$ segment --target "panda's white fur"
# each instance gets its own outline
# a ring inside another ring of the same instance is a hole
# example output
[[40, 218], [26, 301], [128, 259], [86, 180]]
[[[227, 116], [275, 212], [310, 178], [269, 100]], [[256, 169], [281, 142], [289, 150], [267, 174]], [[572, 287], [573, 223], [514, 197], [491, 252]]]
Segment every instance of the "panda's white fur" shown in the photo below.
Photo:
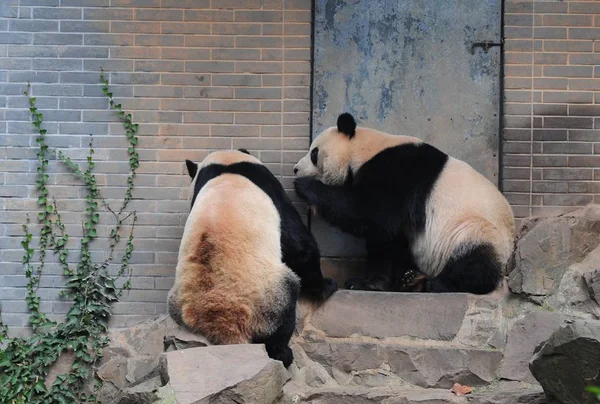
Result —
[[506, 266], [513, 249], [515, 227], [512, 209], [506, 199], [492, 183], [465, 162], [449, 157], [445, 168], [436, 182], [426, 206], [426, 231], [417, 239], [413, 249], [413, 254], [419, 267], [428, 275], [432, 277], [439, 275], [452, 255], [460, 255], [459, 247], [475, 243], [488, 242], [494, 246], [502, 265]]
[[[503, 269], [506, 265], [513, 248], [514, 230], [514, 220], [511, 207], [499, 190], [487, 179], [466, 163], [446, 155], [415, 137], [389, 134], [363, 127], [357, 127], [352, 116], [343, 113], [338, 120], [338, 125], [324, 130], [313, 142], [308, 153], [299, 161], [294, 170], [298, 177], [295, 183], [297, 193], [322, 213], [327, 221], [355, 235], [362, 236], [379, 232], [392, 238], [403, 232], [401, 223], [380, 229], [369, 229], [367, 224], [352, 226], [357, 217], [384, 220], [378, 216], [388, 214], [391, 221], [405, 213], [388, 209], [385, 213], [376, 211], [379, 204], [370, 201], [364, 190], [377, 191], [371, 197], [392, 200], [403, 200], [403, 195], [393, 197], [382, 186], [393, 192], [409, 195], [414, 189], [396, 189], [395, 183], [381, 178], [398, 176], [402, 184], [402, 176], [418, 176], [420, 172], [400, 172], [410, 170], [410, 166], [402, 166], [402, 155], [414, 156], [401, 150], [423, 149], [422, 156], [430, 157], [441, 165], [438, 173], [430, 174], [431, 185], [426, 196], [416, 204], [424, 203], [424, 225], [422, 230], [407, 234], [414, 261], [420, 270], [432, 279], [439, 276], [449, 261], [468, 254], [471, 249], [484, 244], [493, 246], [495, 258]], [[389, 156], [398, 149], [398, 158], [388, 158], [385, 164], [375, 162], [385, 154]]]

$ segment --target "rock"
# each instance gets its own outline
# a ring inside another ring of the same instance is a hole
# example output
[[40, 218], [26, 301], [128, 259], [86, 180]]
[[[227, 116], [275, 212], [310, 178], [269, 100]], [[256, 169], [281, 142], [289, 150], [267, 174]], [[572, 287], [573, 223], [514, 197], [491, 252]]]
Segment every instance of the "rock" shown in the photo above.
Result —
[[175, 350], [199, 347], [205, 347], [211, 345], [208, 340], [204, 337], [193, 333], [180, 326], [168, 331], [164, 338], [164, 351], [169, 352]]
[[528, 389], [523, 389], [515, 391], [504, 391], [495, 393], [481, 394], [476, 394], [467, 397], [469, 403], [472, 404], [546, 404], [546, 400], [542, 389], [530, 388]]
[[234, 386], [229, 387], [199, 401], [199, 404], [228, 404], [232, 403], [241, 404], [250, 404], [261, 403], [268, 404], [275, 403], [278, 398], [283, 394], [282, 390], [283, 386], [289, 378], [289, 375], [281, 362], [272, 360], [266, 364], [264, 368], [257, 374], [251, 378], [240, 382]]
[[75, 352], [68, 350], [70, 351], [65, 351], [59, 356], [57, 360], [50, 368], [46, 377], [45, 382], [46, 389], [49, 390], [55, 381], [58, 375], [70, 373], [71, 367], [75, 360]]
[[159, 375], [158, 369], [159, 361], [159, 355], [141, 355], [127, 359], [126, 376], [126, 380], [132, 385], [136, 385], [148, 379]]
[[[258, 344], [241, 344], [239, 345], [223, 345], [200, 348], [192, 348], [164, 353], [161, 357], [161, 376], [163, 384], [168, 383], [175, 393], [175, 397], [178, 404], [195, 403], [216, 403], [225, 402], [223, 397], [235, 397], [242, 392], [259, 395], [266, 400], [273, 399], [264, 403], [269, 404], [276, 399], [289, 375], [281, 363], [268, 358], [264, 345]], [[258, 388], [261, 382], [264, 387]]]
[[564, 315], [558, 313], [544, 312], [534, 312], [515, 322], [509, 332], [502, 362], [499, 372], [499, 377], [509, 380], [524, 381], [530, 383], [536, 383], [535, 379], [529, 370], [529, 362], [533, 355], [535, 348], [552, 334], [566, 318]]
[[125, 390], [122, 397], [119, 399], [118, 404], [150, 404], [155, 402], [159, 398], [155, 392], [161, 386], [161, 379], [157, 376], [131, 388]]
[[468, 295], [468, 308], [461, 327], [455, 339], [462, 345], [471, 347], [486, 348], [503, 348], [505, 343], [506, 327], [506, 322], [502, 315], [502, 303], [510, 293], [505, 283], [501, 288], [487, 295]]
[[103, 381], [112, 383], [116, 388], [122, 389], [129, 384], [126, 378], [127, 374], [127, 358], [120, 356], [115, 356], [99, 368], [96, 373], [99, 378]]
[[164, 338], [169, 332], [178, 327], [168, 315], [163, 315], [153, 320], [149, 320], [143, 323], [128, 328], [120, 329], [111, 329], [109, 335], [111, 341], [109, 347], [114, 348], [125, 349], [130, 354], [127, 356], [144, 355], [160, 355], [164, 349]]
[[467, 311], [468, 299], [468, 294], [435, 294], [373, 292], [340, 290], [333, 295], [322, 307], [313, 314], [311, 324], [322, 331], [330, 337], [349, 337], [354, 334], [376, 338], [397, 337], [413, 337], [445, 341], [454, 339], [460, 329]]
[[600, 304], [600, 268], [593, 271], [595, 272], [590, 273], [585, 277], [586, 283], [590, 297], [598, 304]]
[[598, 402], [591, 394], [584, 392], [584, 388], [588, 385], [600, 386], [600, 320], [576, 320], [561, 327], [552, 334], [549, 339], [539, 346], [530, 364], [531, 371], [544, 390], [549, 403], [572, 404], [589, 404]]
[[391, 404], [467, 404], [467, 399], [465, 396], [459, 397], [453, 395], [449, 390], [429, 389], [425, 390], [412, 388], [407, 389], [397, 388], [346, 387], [313, 389], [306, 391], [285, 387], [285, 396], [278, 402], [281, 404], [290, 404], [294, 403], [301, 404], [307, 403], [316, 404], [368, 404], [372, 403]]
[[356, 384], [376, 386], [388, 383], [396, 379], [387, 375], [395, 376], [408, 383], [422, 387], [449, 388], [456, 382], [472, 386], [480, 386], [490, 384], [494, 379], [503, 354], [499, 351], [474, 349], [407, 347], [390, 344], [381, 344], [350, 342], [325, 342], [307, 344], [302, 347], [311, 359], [323, 365], [330, 374], [343, 384]]
[[514, 253], [509, 266], [509, 287], [515, 293], [522, 294], [537, 302], [541, 302], [544, 297], [556, 293], [562, 279], [570, 265], [580, 262], [593, 250], [600, 244], [600, 205], [592, 205], [561, 216], [534, 219], [527, 224], [524, 231], [518, 236]]

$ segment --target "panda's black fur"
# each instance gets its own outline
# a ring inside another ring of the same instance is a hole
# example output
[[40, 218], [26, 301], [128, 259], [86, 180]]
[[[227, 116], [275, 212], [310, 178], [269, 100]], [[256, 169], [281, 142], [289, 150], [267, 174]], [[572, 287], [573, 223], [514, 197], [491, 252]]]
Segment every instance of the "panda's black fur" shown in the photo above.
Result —
[[[395, 145], [388, 143], [379, 149], [375, 146], [376, 152], [359, 165], [349, 163], [348, 173], [342, 184], [328, 185], [311, 174], [298, 177], [295, 181], [295, 188], [298, 195], [315, 207], [318, 214], [328, 222], [346, 232], [366, 239], [368, 257], [372, 271], [379, 271], [366, 279], [352, 279], [347, 282], [346, 287], [354, 289], [381, 290], [402, 290], [407, 287], [407, 275], [413, 276], [419, 269], [412, 251], [417, 239], [424, 234], [427, 218], [426, 208], [433, 189], [448, 166], [449, 156], [431, 145], [407, 137], [405, 142]], [[489, 293], [498, 286], [502, 278], [502, 264], [493, 245], [485, 242], [464, 244], [464, 254], [453, 254], [445, 263], [444, 269], [430, 278], [428, 290], [435, 292], [468, 292], [478, 294]], [[352, 115], [345, 113], [339, 116], [337, 123], [337, 132], [344, 135], [333, 143], [340, 142], [338, 146], [328, 145], [326, 150], [330, 155], [337, 153], [336, 147], [342, 148], [342, 142], [350, 148], [359, 148], [353, 144], [356, 133], [356, 124]], [[315, 167], [320, 154], [319, 141], [315, 140], [309, 153], [295, 168], [296, 173], [302, 165], [309, 170], [318, 170], [309, 167], [309, 157]], [[326, 135], [337, 136], [332, 127]], [[390, 135], [373, 133], [372, 136]], [[499, 198], [495, 195], [489, 198]]]

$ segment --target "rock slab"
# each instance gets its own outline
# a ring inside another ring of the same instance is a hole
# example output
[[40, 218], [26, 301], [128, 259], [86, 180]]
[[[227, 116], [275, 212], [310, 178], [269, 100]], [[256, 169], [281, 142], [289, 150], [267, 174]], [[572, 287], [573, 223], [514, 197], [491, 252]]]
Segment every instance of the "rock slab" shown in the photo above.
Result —
[[340, 290], [331, 297], [326, 304], [314, 313], [311, 322], [313, 326], [321, 330], [330, 337], [348, 337], [356, 335], [378, 338], [399, 337], [415, 337], [419, 338], [446, 341], [454, 339], [459, 331], [468, 308], [468, 294], [439, 294], [348, 291]]
[[164, 353], [161, 357], [161, 377], [163, 384], [168, 383], [174, 392], [177, 404], [200, 404], [233, 402], [248, 403], [252, 402], [269, 404], [275, 401], [281, 394], [284, 383], [289, 379], [289, 375], [281, 362], [270, 359], [267, 354], [263, 344], [242, 344], [238, 345], [226, 345], [192, 348]]
[[561, 327], [552, 334], [550, 338], [538, 347], [530, 364], [531, 371], [544, 390], [549, 404], [559, 403], [564, 404], [590, 404], [598, 402], [591, 394], [584, 392], [584, 388], [589, 385], [600, 386], [600, 320], [577, 320]]

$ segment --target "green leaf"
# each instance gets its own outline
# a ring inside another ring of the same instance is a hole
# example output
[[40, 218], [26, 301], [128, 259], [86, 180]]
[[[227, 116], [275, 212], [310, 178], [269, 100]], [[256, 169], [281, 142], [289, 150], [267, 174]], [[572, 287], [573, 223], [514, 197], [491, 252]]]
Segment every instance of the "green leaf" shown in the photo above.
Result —
[[597, 396], [600, 396], [600, 387], [596, 386], [586, 386], [585, 389], [586, 392], [589, 392]]

